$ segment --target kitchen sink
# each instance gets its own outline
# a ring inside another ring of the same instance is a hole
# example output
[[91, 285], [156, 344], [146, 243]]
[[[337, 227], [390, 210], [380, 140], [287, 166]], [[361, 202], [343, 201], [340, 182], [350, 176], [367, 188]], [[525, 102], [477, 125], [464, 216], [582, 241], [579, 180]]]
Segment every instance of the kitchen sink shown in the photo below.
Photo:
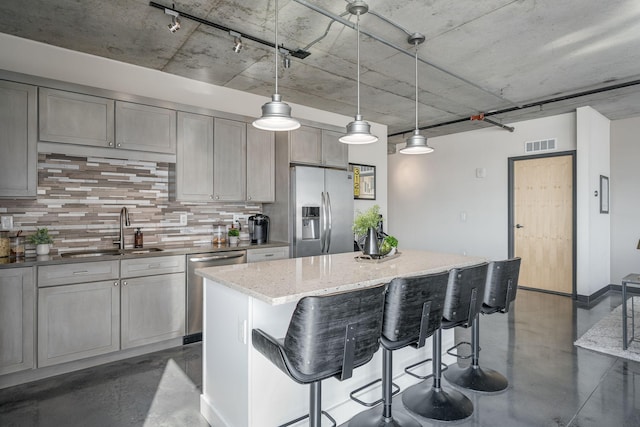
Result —
[[60, 257], [67, 258], [83, 258], [88, 257], [111, 256], [115, 256], [133, 254], [143, 254], [159, 252], [164, 250], [160, 248], [152, 248], [134, 248], [121, 250], [119, 249], [100, 249], [84, 251], [78, 251], [62, 253]]

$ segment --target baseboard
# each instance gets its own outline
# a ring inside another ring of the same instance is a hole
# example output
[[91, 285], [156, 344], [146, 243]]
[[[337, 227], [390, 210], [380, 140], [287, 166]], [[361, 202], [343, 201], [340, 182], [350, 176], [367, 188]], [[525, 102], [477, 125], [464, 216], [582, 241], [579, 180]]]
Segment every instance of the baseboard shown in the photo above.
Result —
[[[590, 295], [576, 295], [576, 300], [580, 303], [584, 304], [588, 306], [593, 306], [599, 299], [605, 295], [610, 291], [621, 292], [622, 288], [621, 285], [615, 284], [610, 284]], [[627, 293], [630, 295], [640, 295], [640, 288], [634, 287], [627, 287]]]

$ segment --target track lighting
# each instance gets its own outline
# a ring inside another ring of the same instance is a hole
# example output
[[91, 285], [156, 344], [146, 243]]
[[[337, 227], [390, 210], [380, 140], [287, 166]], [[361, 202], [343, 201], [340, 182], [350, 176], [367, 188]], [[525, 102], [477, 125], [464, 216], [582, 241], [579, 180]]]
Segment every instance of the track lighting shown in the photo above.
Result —
[[174, 33], [180, 29], [180, 26], [179, 13], [173, 10], [165, 8], [165, 14], [171, 15], [171, 24], [168, 24], [168, 27], [171, 32]]
[[289, 69], [291, 67], [290, 52], [290, 51], [284, 48], [279, 48], [281, 55], [282, 53], [283, 59], [283, 66], [285, 69]]
[[238, 33], [234, 31], [230, 31], [229, 34], [234, 37], [234, 45], [233, 50], [235, 53], [239, 53], [242, 49], [243, 47], [243, 43], [241, 38], [241, 34]]

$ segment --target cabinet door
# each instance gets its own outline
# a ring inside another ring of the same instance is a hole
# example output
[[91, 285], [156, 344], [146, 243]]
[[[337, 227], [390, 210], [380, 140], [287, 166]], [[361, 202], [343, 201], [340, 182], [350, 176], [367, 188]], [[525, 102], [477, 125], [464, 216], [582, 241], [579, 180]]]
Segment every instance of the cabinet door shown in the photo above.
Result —
[[122, 280], [122, 330], [121, 345], [123, 349], [157, 342], [173, 338], [182, 337], [185, 333], [185, 303], [186, 293], [184, 272], [157, 276], [140, 277]]
[[338, 140], [341, 135], [341, 133], [322, 129], [322, 161], [323, 165], [337, 167], [347, 169], [348, 167], [348, 145], [343, 143]]
[[38, 296], [38, 366], [42, 367], [103, 354], [119, 350], [120, 326], [120, 288], [118, 280], [40, 288]]
[[34, 368], [34, 339], [35, 317], [35, 284], [33, 278], [33, 272], [31, 268], [12, 268], [0, 270], [0, 375]]
[[177, 119], [177, 130], [178, 134], [176, 168], [176, 200], [183, 201], [207, 201], [213, 199], [213, 117], [182, 112], [178, 112]]
[[118, 101], [116, 105], [116, 146], [123, 149], [172, 154], [176, 155], [176, 111], [158, 107]]
[[215, 118], [214, 127], [214, 174], [213, 178], [214, 196], [214, 201], [244, 201], [246, 196], [246, 123], [223, 119]]
[[247, 200], [254, 202], [271, 202], [275, 201], [275, 136], [273, 132], [256, 129], [251, 126], [247, 126]]
[[290, 161], [293, 163], [299, 163], [321, 165], [322, 161], [322, 141], [320, 129], [303, 126], [298, 129], [290, 132]]
[[282, 259], [285, 259], [289, 257], [289, 247], [276, 247], [274, 248], [248, 249], [247, 252], [247, 262], [249, 263]]
[[39, 140], [43, 141], [76, 144], [104, 147], [114, 147], [114, 101], [109, 99], [70, 92], [44, 88], [39, 88]]
[[5, 81], [0, 81], [0, 154], [0, 197], [19, 198], [36, 198], [37, 182], [37, 132], [36, 87]]

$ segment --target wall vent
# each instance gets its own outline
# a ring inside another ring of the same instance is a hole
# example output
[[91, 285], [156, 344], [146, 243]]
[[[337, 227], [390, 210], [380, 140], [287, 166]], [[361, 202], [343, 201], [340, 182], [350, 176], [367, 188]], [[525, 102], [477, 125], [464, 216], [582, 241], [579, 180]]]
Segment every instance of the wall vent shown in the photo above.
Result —
[[541, 152], [555, 150], [556, 148], [556, 138], [549, 139], [539, 140], [533, 141], [529, 141], [525, 142], [525, 153]]

